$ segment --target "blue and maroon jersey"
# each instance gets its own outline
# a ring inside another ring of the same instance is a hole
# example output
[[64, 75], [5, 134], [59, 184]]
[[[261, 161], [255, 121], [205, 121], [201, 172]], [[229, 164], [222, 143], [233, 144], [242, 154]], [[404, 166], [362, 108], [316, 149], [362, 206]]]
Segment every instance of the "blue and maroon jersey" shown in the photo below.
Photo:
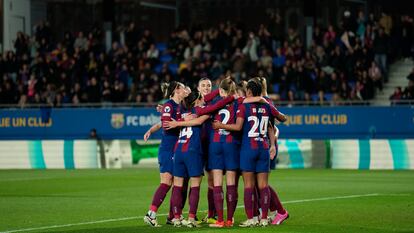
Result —
[[237, 113], [237, 117], [243, 118], [244, 120], [242, 132], [242, 149], [247, 147], [253, 150], [260, 149], [258, 148], [268, 149], [269, 145], [267, 135], [269, 122], [272, 118], [276, 118], [280, 114], [276, 108], [268, 104], [256, 103], [252, 103], [248, 104], [243, 104], [239, 106]]
[[173, 152], [175, 143], [176, 143], [179, 135], [179, 129], [174, 129], [166, 130], [164, 127], [164, 122], [168, 121], [177, 120], [181, 119], [181, 108], [179, 104], [178, 104], [174, 101], [170, 99], [165, 103], [164, 103], [161, 114], [161, 120], [163, 128], [161, 144], [160, 145], [160, 150], [165, 150]]
[[[220, 122], [224, 124], [235, 124], [236, 122], [237, 115], [237, 111], [239, 107], [243, 102], [243, 98], [239, 98], [228, 104], [223, 108], [214, 114], [213, 119]], [[210, 133], [210, 141], [213, 142], [222, 142], [227, 143], [240, 142], [241, 138], [240, 137], [240, 132], [230, 131], [229, 131], [222, 129], [219, 129], [215, 130], [211, 130]]]
[[[202, 154], [201, 139], [202, 129], [202, 125], [199, 126], [185, 127], [180, 128], [179, 136], [175, 146], [175, 151], [178, 152], [184, 153], [190, 151]], [[188, 115], [193, 114], [197, 114], [197, 111], [200, 111], [201, 107], [195, 107], [190, 110], [182, 114], [182, 118], [184, 118]]]

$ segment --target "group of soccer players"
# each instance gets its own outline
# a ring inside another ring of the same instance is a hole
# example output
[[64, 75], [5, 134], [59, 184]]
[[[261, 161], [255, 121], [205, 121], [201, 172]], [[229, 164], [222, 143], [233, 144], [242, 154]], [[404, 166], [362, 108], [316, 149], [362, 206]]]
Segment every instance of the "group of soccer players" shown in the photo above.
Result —
[[[274, 123], [278, 121], [283, 123], [287, 117], [278, 111], [267, 96], [266, 80], [260, 76], [247, 81], [236, 84], [230, 77], [221, 81], [218, 90], [212, 91], [211, 81], [206, 78], [200, 80], [197, 90], [192, 90], [181, 83], [173, 81], [168, 84], [163, 84], [162, 89], [167, 102], [159, 109], [161, 113], [161, 123], [153, 126], [143, 137], [146, 141], [152, 133], [162, 128], [163, 132], [158, 157], [160, 172], [160, 184], [155, 193], [148, 212], [144, 218], [145, 222], [152, 226], [159, 226], [156, 215], [169, 190], [173, 187], [170, 202], [170, 212], [166, 223], [177, 227], [181, 226], [196, 227], [203, 221], [208, 223], [210, 227], [231, 227], [234, 223], [233, 215], [237, 206], [239, 176], [242, 175], [244, 184], [244, 204], [247, 220], [241, 223], [240, 227], [266, 226], [270, 224], [280, 225], [289, 215], [282, 205], [277, 194], [268, 183], [269, 169], [275, 166], [275, 157], [277, 153], [277, 137], [278, 131]], [[208, 174], [208, 215], [201, 222], [197, 218], [197, 211], [199, 200], [201, 182], [205, 170]], [[226, 183], [227, 217], [224, 221], [224, 203], [223, 180], [224, 175]], [[189, 201], [189, 211], [187, 220], [182, 217], [182, 213], [187, 197], [187, 192]]]

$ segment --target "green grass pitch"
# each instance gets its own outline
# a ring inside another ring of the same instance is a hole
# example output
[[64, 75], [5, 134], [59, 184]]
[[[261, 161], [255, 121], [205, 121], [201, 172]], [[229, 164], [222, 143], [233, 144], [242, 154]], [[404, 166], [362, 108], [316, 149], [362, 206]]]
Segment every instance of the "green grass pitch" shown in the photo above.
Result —
[[[222, 229], [212, 229], [204, 225], [200, 228], [193, 229], [185, 228], [175, 228], [164, 225], [160, 228], [152, 228], [144, 224], [142, 217], [146, 212], [159, 179], [158, 169], [96, 170], [14, 170], [0, 171], [0, 232], [131, 232], [143, 233], [148, 232], [267, 232], [408, 232], [414, 232], [414, 171], [354, 171], [332, 170], [277, 170], [271, 173], [271, 185], [276, 188], [291, 217], [283, 225], [264, 228], [244, 229], [238, 227]], [[207, 207], [205, 182], [202, 187], [198, 216], [204, 216]], [[238, 207], [235, 217], [237, 223], [245, 219], [244, 208]], [[158, 213], [167, 213], [169, 196], [160, 209]], [[243, 204], [243, 195], [239, 188], [239, 205]], [[165, 215], [159, 217], [160, 224], [165, 222]]]

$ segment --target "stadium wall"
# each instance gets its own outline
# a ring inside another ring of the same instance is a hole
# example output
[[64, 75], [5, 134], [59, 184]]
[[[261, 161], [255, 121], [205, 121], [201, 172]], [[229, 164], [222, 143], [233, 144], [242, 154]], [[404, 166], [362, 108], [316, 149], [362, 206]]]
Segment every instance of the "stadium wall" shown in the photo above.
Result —
[[[71, 169], [94, 168], [124, 168], [157, 167], [157, 161], [159, 140], [153, 140], [149, 142], [144, 142], [140, 140], [29, 140], [27, 141], [0, 141], [0, 169]], [[393, 170], [414, 169], [414, 140], [313, 140], [281, 139], [279, 143], [279, 151], [277, 168], [290, 168], [294, 169], [311, 168], [356, 169], [389, 169]]]

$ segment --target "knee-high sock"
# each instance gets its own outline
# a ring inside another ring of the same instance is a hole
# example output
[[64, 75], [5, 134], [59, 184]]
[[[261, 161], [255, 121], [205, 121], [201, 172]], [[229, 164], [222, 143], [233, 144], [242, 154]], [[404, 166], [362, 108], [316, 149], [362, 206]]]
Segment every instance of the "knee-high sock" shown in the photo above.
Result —
[[198, 206], [199, 200], [200, 187], [191, 187], [189, 199], [189, 218], [195, 218], [197, 213]]
[[259, 213], [260, 201], [259, 192], [257, 186], [253, 189], [254, 202], [253, 205], [253, 215], [255, 216], [259, 216], [260, 212]]
[[182, 211], [181, 207], [182, 205], [182, 187], [174, 186], [173, 188], [171, 200], [171, 204], [172, 210], [174, 217], [179, 219], [181, 215]]
[[209, 218], [213, 218], [215, 215], [215, 210], [214, 197], [214, 193], [213, 188], [208, 188], [208, 216]]
[[228, 185], [226, 189], [227, 191], [226, 195], [227, 209], [227, 220], [233, 221], [232, 220], [237, 206], [238, 196], [237, 189], [235, 185]]
[[214, 191], [214, 200], [215, 208], [217, 215], [218, 219], [217, 220], [221, 222], [224, 220], [223, 211], [223, 204], [224, 198], [222, 186], [214, 186], [213, 193]]
[[270, 192], [268, 187], [266, 187], [260, 190], [260, 205], [262, 210], [262, 214], [261, 219], [267, 219], [269, 207], [270, 200]]
[[270, 205], [269, 207], [270, 211], [275, 211], [276, 209], [278, 213], [281, 214], [285, 214], [285, 210], [275, 190], [270, 186], [269, 185], [270, 197]]
[[154, 194], [151, 206], [150, 205], [150, 210], [156, 212], [161, 204], [162, 204], [165, 198], [165, 197], [169, 190], [171, 186], [167, 185], [168, 184], [161, 183]]
[[187, 198], [188, 188], [189, 179], [187, 178], [185, 178], [183, 183], [182, 194], [182, 209], [184, 209], [186, 202]]
[[254, 198], [254, 188], [245, 188], [244, 191], [244, 199], [245, 211], [248, 219], [252, 219], [253, 217], [253, 212]]

